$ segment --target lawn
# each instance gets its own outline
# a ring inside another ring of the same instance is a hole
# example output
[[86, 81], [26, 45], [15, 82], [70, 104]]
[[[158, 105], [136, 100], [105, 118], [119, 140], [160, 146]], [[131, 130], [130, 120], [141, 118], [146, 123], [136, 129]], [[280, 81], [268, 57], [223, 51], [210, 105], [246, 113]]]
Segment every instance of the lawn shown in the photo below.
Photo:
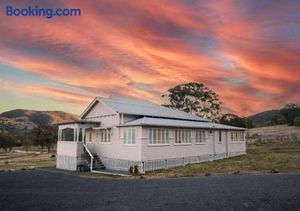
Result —
[[[157, 178], [180, 177], [198, 176], [244, 174], [253, 174], [270, 173], [272, 169], [277, 169], [280, 173], [285, 172], [300, 172], [300, 142], [296, 142], [285, 145], [278, 143], [255, 145], [251, 145], [247, 147], [247, 154], [241, 156], [220, 160], [212, 161], [196, 164], [190, 164], [185, 166], [149, 172], [144, 175], [144, 178]], [[0, 171], [13, 169], [15, 170], [28, 169], [33, 166], [36, 168], [47, 167], [55, 167], [55, 158], [52, 158], [50, 154], [45, 153], [41, 154], [32, 152], [30, 153], [12, 152], [14, 153], [0, 153]], [[87, 176], [94, 178], [119, 178], [117, 177], [99, 174], [88, 174]]]
[[32, 152], [28, 153], [18, 152], [11, 152], [7, 153], [0, 153], [0, 171], [17, 170], [22, 170], [33, 168], [47, 167], [51, 167], [55, 166], [55, 161], [56, 159], [51, 157], [51, 154], [45, 153], [41, 154]]
[[170, 169], [160, 170], [150, 172], [145, 175], [146, 178], [180, 177], [197, 176], [219, 175], [242, 174], [251, 174], [270, 173], [272, 169], [276, 169], [280, 172], [295, 172], [300, 171], [300, 142], [290, 144], [286, 145], [276, 144], [266, 144], [258, 146], [256, 145], [251, 145], [247, 147], [247, 154], [240, 156], [221, 160], [213, 161], [206, 162], [197, 164], [190, 164], [183, 167], [178, 167]]

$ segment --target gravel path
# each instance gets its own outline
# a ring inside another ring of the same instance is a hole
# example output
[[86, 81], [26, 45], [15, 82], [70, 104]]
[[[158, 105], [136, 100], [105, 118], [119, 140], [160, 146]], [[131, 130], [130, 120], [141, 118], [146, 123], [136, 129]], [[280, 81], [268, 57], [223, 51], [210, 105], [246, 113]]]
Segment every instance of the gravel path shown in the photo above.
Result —
[[300, 206], [300, 173], [286, 174], [262, 175], [249, 175], [189, 178], [185, 178], [150, 180], [143, 179], [133, 180], [103, 180], [83, 178], [57, 172], [50, 172], [38, 170], [33, 170], [29, 171], [7, 172], [0, 173], [0, 210], [299, 210]]

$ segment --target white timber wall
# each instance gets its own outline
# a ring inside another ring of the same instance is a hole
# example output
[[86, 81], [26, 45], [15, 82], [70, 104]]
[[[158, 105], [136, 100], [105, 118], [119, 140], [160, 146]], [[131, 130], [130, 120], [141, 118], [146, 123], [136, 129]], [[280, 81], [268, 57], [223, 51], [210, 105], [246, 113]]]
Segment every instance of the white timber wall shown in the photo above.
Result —
[[76, 157], [81, 156], [83, 152], [83, 144], [79, 142], [65, 141], [61, 141], [57, 142], [57, 154], [60, 155]]
[[83, 152], [83, 147], [82, 143], [77, 142], [65, 141], [58, 141], [57, 144], [57, 153], [56, 164], [56, 168], [60, 169], [64, 169], [74, 171], [76, 171], [79, 160], [81, 160], [81, 156]]
[[175, 144], [175, 129], [169, 129], [169, 135], [170, 139], [169, 141], [169, 145], [148, 145], [147, 132], [147, 128], [143, 126], [142, 147], [142, 160], [144, 161], [165, 159], [182, 158], [186, 157], [201, 156], [209, 155], [233, 153], [238, 152], [246, 152], [246, 146], [245, 141], [235, 143], [231, 141], [230, 132], [228, 131], [222, 130], [222, 138], [220, 143], [219, 140], [219, 131], [215, 130], [211, 131], [206, 129], [205, 131], [206, 143], [196, 143], [196, 137], [195, 132], [196, 130], [192, 129], [191, 139], [192, 137], [192, 143], [182, 144]]
[[[109, 143], [104, 143], [100, 142], [100, 139], [96, 137], [96, 132], [95, 130], [93, 131], [92, 142], [87, 142], [88, 147], [90, 148], [101, 157], [111, 158], [123, 160], [137, 161], [141, 161], [141, 151], [142, 128], [140, 127], [129, 127], [123, 128], [113, 127], [112, 130], [111, 142]], [[124, 140], [123, 133], [124, 135], [124, 130], [128, 129], [132, 129], [130, 128], [135, 128], [136, 143], [134, 144], [123, 144]]]
[[96, 121], [100, 121], [101, 123], [101, 127], [109, 127], [118, 125], [120, 121], [119, 114], [114, 111], [110, 108], [104, 104], [97, 102], [95, 105], [83, 119]]

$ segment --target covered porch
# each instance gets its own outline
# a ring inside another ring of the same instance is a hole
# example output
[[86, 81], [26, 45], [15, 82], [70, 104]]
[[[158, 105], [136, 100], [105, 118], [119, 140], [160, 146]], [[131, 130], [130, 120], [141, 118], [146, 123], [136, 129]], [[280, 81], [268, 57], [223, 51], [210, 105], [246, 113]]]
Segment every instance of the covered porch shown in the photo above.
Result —
[[70, 170], [74, 171], [78, 170], [78, 166], [82, 161], [82, 156], [85, 150], [92, 157], [92, 155], [88, 148], [84, 144], [92, 139], [92, 132], [93, 128], [100, 126], [100, 122], [91, 121], [83, 120], [76, 120], [78, 121], [73, 121], [57, 123], [58, 127], [58, 132], [57, 153], [57, 157], [56, 168]]

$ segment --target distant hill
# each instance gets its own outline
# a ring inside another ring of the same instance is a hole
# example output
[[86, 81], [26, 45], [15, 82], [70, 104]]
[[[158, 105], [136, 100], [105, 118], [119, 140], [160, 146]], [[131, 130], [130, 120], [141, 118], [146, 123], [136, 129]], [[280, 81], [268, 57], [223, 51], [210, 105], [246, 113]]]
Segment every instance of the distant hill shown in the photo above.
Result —
[[282, 113], [281, 115], [280, 110], [270, 110], [262, 112], [249, 116], [248, 119], [252, 120], [253, 123], [255, 127], [271, 125], [272, 123], [272, 119], [276, 118], [281, 119], [283, 118]]
[[296, 104], [292, 103], [288, 103], [290, 104], [286, 104], [283, 108], [279, 109], [269, 110], [252, 115], [247, 118], [251, 120], [254, 126], [254, 127], [258, 127], [274, 125], [279, 125], [283, 124], [294, 125], [294, 121], [296, 117], [300, 117], [300, 106]]
[[15, 136], [20, 139], [30, 138], [32, 129], [33, 129], [39, 125], [50, 124], [56, 122], [79, 119], [77, 115], [76, 115], [60, 111], [40, 111], [20, 109], [8, 111], [0, 114], [0, 132], [10, 134]]
[[73, 120], [78, 119], [78, 116], [76, 115], [60, 111], [41, 111], [29, 110], [21, 109], [17, 109], [15, 110], [8, 111], [1, 114], [0, 113], [0, 118], [3, 117], [11, 119], [16, 119], [16, 118], [20, 119], [24, 118], [27, 119], [33, 123], [37, 125], [48, 124], [55, 122], [57, 122], [69, 120]]

